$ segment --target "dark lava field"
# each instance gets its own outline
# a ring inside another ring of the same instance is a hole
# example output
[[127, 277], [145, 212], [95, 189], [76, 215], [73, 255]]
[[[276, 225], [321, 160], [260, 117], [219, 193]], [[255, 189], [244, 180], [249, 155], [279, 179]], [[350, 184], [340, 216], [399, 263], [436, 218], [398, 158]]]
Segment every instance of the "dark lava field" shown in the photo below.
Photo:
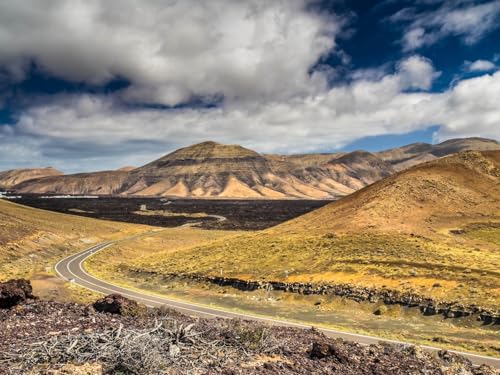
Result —
[[[291, 219], [323, 206], [332, 201], [310, 200], [233, 200], [142, 198], [101, 197], [95, 198], [44, 198], [36, 196], [25, 196], [12, 200], [16, 203], [47, 210], [108, 220], [118, 221], [166, 227], [174, 227], [189, 223], [200, 223], [199, 227], [207, 229], [242, 230], [258, 230], [270, 227]], [[165, 210], [177, 214], [186, 214], [184, 215], [166, 216], [153, 214], [143, 215], [135, 213], [140, 210], [142, 205], [146, 205], [147, 211], [156, 211]], [[199, 213], [222, 216], [228, 220], [222, 221], [214, 217], [190, 217], [190, 215]]]

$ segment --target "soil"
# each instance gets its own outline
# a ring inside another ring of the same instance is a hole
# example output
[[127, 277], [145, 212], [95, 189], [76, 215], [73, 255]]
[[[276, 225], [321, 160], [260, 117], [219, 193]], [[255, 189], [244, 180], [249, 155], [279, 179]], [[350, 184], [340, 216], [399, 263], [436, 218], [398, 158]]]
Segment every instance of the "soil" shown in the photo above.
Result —
[[101, 366], [102, 371], [91, 373], [168, 374], [323, 374], [446, 374], [450, 375], [459, 374], [499, 374], [488, 366], [475, 367], [466, 359], [448, 352], [431, 353], [414, 346], [378, 345], [363, 346], [352, 342], [329, 339], [315, 329], [305, 330], [286, 327], [273, 327], [254, 322], [218, 319], [195, 319], [167, 309], [150, 309], [142, 316], [123, 316], [97, 312], [90, 306], [39, 301], [30, 301], [8, 310], [0, 310], [0, 331], [2, 335], [0, 342], [0, 374], [48, 374], [55, 370], [92, 364]]
[[[270, 227], [291, 219], [323, 206], [332, 201], [318, 200], [221, 200], [142, 198], [128, 198], [110, 197], [88, 198], [42, 198], [38, 196], [24, 196], [13, 201], [17, 203], [37, 208], [71, 214], [109, 220], [166, 227], [175, 227], [189, 223], [202, 223], [198, 226], [205, 229], [236, 230], [258, 230]], [[140, 210], [141, 205], [145, 205], [148, 211], [167, 210], [180, 216], [142, 215], [135, 213]], [[190, 217], [189, 215], [199, 213], [223, 216], [228, 220], [222, 221], [214, 217]]]

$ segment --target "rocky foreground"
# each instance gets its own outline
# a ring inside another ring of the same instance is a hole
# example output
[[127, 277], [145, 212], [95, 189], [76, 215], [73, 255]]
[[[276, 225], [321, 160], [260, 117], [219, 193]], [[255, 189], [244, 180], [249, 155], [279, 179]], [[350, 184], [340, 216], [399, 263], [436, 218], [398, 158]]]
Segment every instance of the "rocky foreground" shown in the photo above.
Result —
[[189, 317], [167, 309], [148, 309], [117, 295], [108, 296], [90, 305], [40, 301], [33, 297], [28, 282], [18, 281], [0, 284], [0, 374], [417, 374], [476, 375], [499, 374], [495, 369], [486, 366], [475, 367], [466, 359], [448, 352], [430, 353], [415, 347], [388, 345], [363, 346], [355, 343], [330, 339], [314, 329], [308, 330], [267, 326], [254, 322], [220, 319], [198, 319]]

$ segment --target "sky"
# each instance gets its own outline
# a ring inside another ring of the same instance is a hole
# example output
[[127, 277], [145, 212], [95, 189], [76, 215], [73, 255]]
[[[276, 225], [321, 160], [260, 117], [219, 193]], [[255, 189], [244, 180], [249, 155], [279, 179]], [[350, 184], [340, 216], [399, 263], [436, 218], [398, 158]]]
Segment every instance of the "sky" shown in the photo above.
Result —
[[263, 153], [300, 153], [363, 149], [375, 151], [414, 142], [437, 143], [451, 138], [477, 136], [500, 140], [500, 1], [442, 0], [323, 1], [311, 0], [100, 0], [5, 0], [0, 3], [0, 170], [25, 167], [53, 166], [67, 173], [118, 168], [127, 165], [140, 166], [180, 147], [208, 140], [241, 145]]

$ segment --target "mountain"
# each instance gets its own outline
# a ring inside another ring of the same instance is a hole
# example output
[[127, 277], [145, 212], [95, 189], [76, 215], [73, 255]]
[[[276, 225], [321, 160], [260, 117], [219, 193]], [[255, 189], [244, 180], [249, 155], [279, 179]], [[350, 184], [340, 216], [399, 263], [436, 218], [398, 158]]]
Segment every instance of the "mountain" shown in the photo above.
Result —
[[379, 158], [374, 154], [364, 151], [355, 151], [343, 155], [328, 162], [325, 166], [334, 176], [335, 180], [340, 182], [344, 185], [350, 187], [353, 191], [361, 188], [374, 182], [389, 176], [394, 173], [394, 169], [392, 168], [391, 164]]
[[59, 176], [63, 173], [51, 167], [46, 168], [28, 169], [16, 169], [0, 172], [0, 189], [9, 189], [16, 185], [26, 181], [48, 176]]
[[223, 197], [246, 197], [255, 198], [279, 193], [271, 189], [266, 190], [265, 184], [269, 182], [271, 171], [268, 161], [261, 155], [251, 150], [235, 145], [224, 145], [213, 142], [205, 142], [180, 149], [131, 172], [126, 184], [123, 188], [123, 194], [164, 196]]
[[116, 170], [120, 171], [124, 171], [128, 172], [136, 168], [137, 167], [129, 166], [126, 166], [122, 167]]
[[289, 155], [263, 155], [238, 145], [225, 145], [209, 141], [182, 148], [141, 167], [130, 169], [60, 176], [44, 177], [20, 183], [15, 186], [15, 190], [21, 193], [85, 194], [135, 196], [160, 196], [202, 198], [240, 198], [263, 199], [293, 198], [330, 199], [344, 196], [411, 166], [459, 151], [472, 149], [477, 150], [500, 149], [500, 143], [492, 140], [476, 138], [448, 140], [438, 145], [422, 144], [414, 144], [377, 153], [358, 151], [346, 153]]

